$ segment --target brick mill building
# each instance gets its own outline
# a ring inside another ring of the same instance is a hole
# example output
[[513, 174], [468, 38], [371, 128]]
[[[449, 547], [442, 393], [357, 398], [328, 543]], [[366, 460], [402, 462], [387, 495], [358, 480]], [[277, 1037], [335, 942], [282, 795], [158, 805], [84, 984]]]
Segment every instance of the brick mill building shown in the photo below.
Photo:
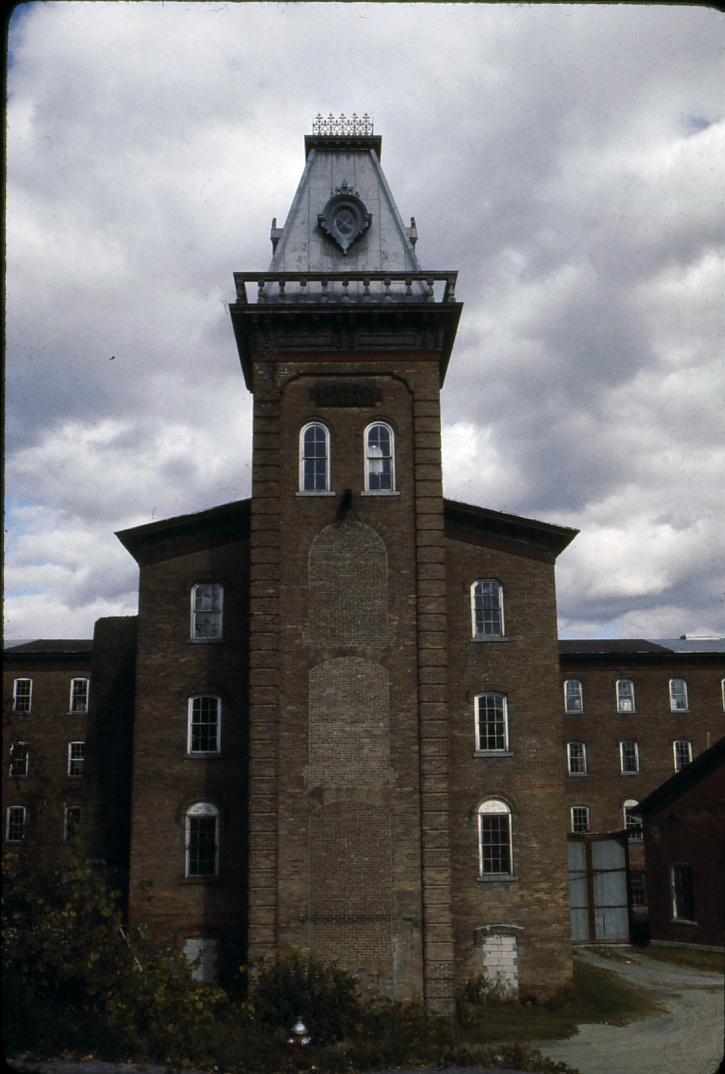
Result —
[[[140, 570], [138, 617], [99, 620], [93, 644], [36, 642], [6, 651], [6, 749], [14, 751], [4, 793], [5, 839], [52, 858], [77, 828], [123, 879], [130, 921], [148, 921], [159, 938], [203, 955], [210, 976], [229, 953], [253, 961], [297, 948], [332, 958], [359, 974], [363, 985], [449, 1011], [456, 988], [483, 969], [522, 992], [548, 997], [571, 981], [567, 832], [624, 827], [623, 809], [662, 782], [676, 738], [690, 743], [690, 757], [723, 734], [723, 651], [678, 653], [664, 647], [558, 642], [554, 564], [577, 531], [444, 499], [441, 480], [440, 393], [462, 308], [455, 298], [456, 272], [423, 270], [416, 259], [416, 223], [403, 224], [381, 169], [381, 140], [366, 122], [319, 123], [305, 141], [306, 166], [284, 227], [272, 226], [273, 259], [267, 272], [237, 273], [232, 320], [246, 385], [254, 397], [252, 498], [118, 533]], [[682, 694], [691, 682], [691, 709], [668, 709]], [[626, 705], [613, 715], [610, 694]]]

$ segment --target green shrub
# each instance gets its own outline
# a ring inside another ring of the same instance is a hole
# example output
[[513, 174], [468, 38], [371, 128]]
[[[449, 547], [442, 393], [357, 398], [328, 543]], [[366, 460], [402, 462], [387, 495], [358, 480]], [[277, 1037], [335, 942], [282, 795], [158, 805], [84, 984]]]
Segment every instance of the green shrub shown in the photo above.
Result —
[[309, 954], [294, 952], [276, 961], [261, 964], [256, 970], [250, 996], [250, 1003], [256, 1019], [261, 1025], [288, 1030], [300, 1016], [316, 1041], [326, 1043], [339, 1040], [354, 1033], [361, 1019], [361, 1006], [356, 979], [334, 963], [325, 962]]

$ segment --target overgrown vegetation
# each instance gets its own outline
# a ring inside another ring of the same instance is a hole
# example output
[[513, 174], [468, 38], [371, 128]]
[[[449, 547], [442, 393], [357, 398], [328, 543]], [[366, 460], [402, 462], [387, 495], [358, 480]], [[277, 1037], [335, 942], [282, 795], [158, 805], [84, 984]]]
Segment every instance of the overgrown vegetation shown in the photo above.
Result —
[[643, 947], [630, 947], [626, 946], [608, 947], [603, 946], [592, 948], [597, 955], [617, 961], [632, 962], [631, 954], [641, 955], [654, 961], [670, 963], [683, 967], [694, 969], [706, 973], [712, 972], [720, 974], [725, 973], [725, 959], [722, 952], [709, 951], [683, 948], [660, 947], [651, 944]]
[[[291, 1074], [314, 1069], [320, 1074], [350, 1074], [408, 1065], [476, 1065], [560, 1074], [573, 1074], [565, 1064], [549, 1061], [526, 1045], [526, 1040], [568, 1037], [581, 1022], [605, 1020], [619, 1025], [655, 1011], [652, 1004], [603, 969], [577, 964], [574, 993], [556, 1002], [538, 1005], [514, 1000], [483, 976], [469, 982], [459, 998], [459, 1020], [444, 1020], [415, 1005], [361, 997], [355, 979], [339, 967], [298, 953], [258, 968], [246, 994], [198, 982], [181, 952], [158, 949], [144, 929], [125, 930], [116, 897], [105, 882], [102, 863], [86, 860], [79, 849], [63, 868], [43, 874], [27, 868], [21, 855], [7, 859], [4, 890], [3, 1033], [8, 1053], [47, 1056], [82, 1053], [112, 1060], [152, 1061], [180, 1067], [216, 1068], [235, 1074]], [[300, 1015], [308, 1027], [314, 1043], [302, 1049], [288, 1045], [291, 1026]]]

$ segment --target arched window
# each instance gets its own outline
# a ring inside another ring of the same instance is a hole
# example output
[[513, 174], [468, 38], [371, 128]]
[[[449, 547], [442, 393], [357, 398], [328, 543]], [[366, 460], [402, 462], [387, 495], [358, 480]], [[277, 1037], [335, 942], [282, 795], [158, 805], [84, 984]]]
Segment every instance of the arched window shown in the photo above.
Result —
[[568, 775], [587, 775], [587, 756], [585, 743], [575, 741], [567, 743], [567, 753]]
[[222, 638], [223, 632], [223, 586], [216, 583], [201, 583], [193, 586], [191, 590], [191, 622], [190, 631], [192, 640], [218, 640]]
[[488, 579], [475, 581], [471, 588], [472, 629], [474, 638], [493, 638], [502, 637], [504, 632], [503, 588], [497, 580]]
[[299, 454], [299, 491], [309, 493], [330, 492], [330, 439], [329, 430], [320, 422], [306, 424], [300, 431]]
[[692, 743], [688, 740], [675, 740], [673, 743], [673, 750], [674, 768], [675, 772], [679, 772], [692, 762]]
[[577, 680], [567, 680], [564, 684], [565, 708], [565, 713], [583, 713], [583, 689], [581, 681]]
[[507, 704], [506, 696], [500, 693], [485, 693], [477, 696], [475, 700], [476, 720], [476, 751], [481, 752], [507, 751], [509, 746]]
[[639, 804], [637, 800], [631, 799], [626, 799], [623, 804], [624, 827], [630, 840], [641, 841], [643, 837], [642, 821], [640, 816], [635, 811]]
[[221, 742], [221, 701], [219, 697], [206, 695], [200, 695], [189, 698], [188, 709], [188, 736], [187, 749], [189, 754], [200, 754], [219, 753]]
[[685, 712], [689, 711], [687, 680], [680, 678], [669, 680], [670, 708], [672, 712]]
[[633, 681], [629, 679], [619, 679], [616, 684], [617, 711], [621, 713], [631, 713], [635, 712], [635, 694]]
[[479, 856], [480, 874], [482, 878], [493, 878], [513, 875], [512, 831], [511, 826], [511, 811], [507, 803], [499, 799], [492, 798], [483, 802], [478, 809], [479, 843]]
[[376, 423], [367, 427], [364, 434], [365, 444], [365, 490], [371, 492], [391, 492], [395, 490], [394, 432], [389, 425], [382, 423]]
[[219, 823], [219, 811], [213, 804], [199, 801], [188, 808], [185, 818], [185, 876], [190, 877], [206, 877], [218, 875], [219, 865], [218, 831]]

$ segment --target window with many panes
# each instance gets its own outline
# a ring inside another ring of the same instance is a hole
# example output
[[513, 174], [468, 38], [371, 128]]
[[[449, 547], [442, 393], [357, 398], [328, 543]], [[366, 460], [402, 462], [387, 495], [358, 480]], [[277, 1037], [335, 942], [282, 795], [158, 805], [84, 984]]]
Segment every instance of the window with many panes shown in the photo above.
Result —
[[635, 712], [635, 693], [633, 680], [627, 679], [619, 679], [616, 684], [616, 689], [617, 711], [623, 713], [630, 713]]
[[686, 712], [689, 710], [688, 699], [688, 691], [687, 680], [680, 678], [669, 680], [670, 708], [672, 712]]
[[310, 493], [330, 492], [330, 437], [328, 429], [321, 423], [315, 422], [305, 425], [300, 432], [299, 491]]
[[639, 756], [638, 743], [634, 740], [624, 740], [619, 742], [620, 762], [620, 769], [622, 774], [637, 774], [639, 771]]
[[14, 680], [13, 699], [13, 711], [20, 713], [30, 713], [31, 709], [32, 695], [32, 679], [28, 678], [19, 678]]
[[692, 741], [679, 739], [673, 742], [673, 750], [674, 769], [677, 773], [692, 762]]
[[72, 678], [70, 686], [70, 691], [69, 712], [73, 714], [82, 714], [87, 713], [89, 700], [89, 680], [86, 678]]
[[585, 743], [581, 742], [569, 742], [567, 745], [567, 763], [569, 775], [587, 775], [587, 756]]
[[75, 777], [79, 777], [83, 776], [85, 759], [85, 741], [74, 741], [68, 743], [68, 756], [67, 771], [69, 776]]
[[571, 829], [572, 833], [586, 833], [590, 831], [589, 807], [582, 805], [576, 805], [571, 807]]
[[477, 696], [475, 700], [476, 718], [476, 750], [480, 752], [508, 751], [508, 737], [507, 697], [500, 693], [488, 693]]
[[22, 778], [28, 776], [29, 768], [29, 750], [28, 743], [15, 740], [12, 743], [10, 749], [10, 760], [9, 775], [13, 778]]
[[193, 805], [187, 810], [185, 821], [185, 876], [190, 877], [209, 877], [218, 875], [219, 865], [218, 831], [219, 827], [219, 813], [216, 807], [210, 803], [200, 802]]
[[389, 425], [377, 422], [367, 427], [364, 434], [365, 452], [365, 490], [369, 492], [391, 492], [395, 490], [394, 432]]
[[491, 579], [484, 579], [475, 581], [471, 587], [472, 632], [474, 638], [482, 639], [487, 638], [500, 638], [504, 636], [504, 614], [503, 587], [498, 581]]
[[191, 588], [191, 623], [190, 627], [191, 639], [197, 641], [220, 640], [223, 635], [223, 585], [216, 583], [198, 583]]
[[189, 698], [188, 725], [188, 740], [187, 749], [190, 754], [200, 754], [219, 753], [221, 741], [221, 699], [215, 696], [202, 695]]
[[647, 896], [646, 889], [645, 872], [641, 870], [630, 870], [629, 876], [630, 886], [630, 894], [631, 906], [634, 908], [647, 908]]
[[624, 826], [627, 834], [627, 838], [631, 841], [641, 841], [643, 838], [643, 829], [641, 817], [636, 811], [639, 804], [637, 800], [631, 799], [626, 799], [623, 804], [623, 812]]
[[577, 680], [567, 680], [564, 684], [565, 712], [570, 713], [582, 713], [584, 709], [583, 702], [583, 689], [581, 681]]
[[26, 808], [23, 806], [11, 806], [7, 808], [6, 819], [6, 830], [5, 837], [7, 842], [21, 842], [25, 839], [26, 829]]
[[675, 919], [695, 922], [695, 911], [692, 867], [688, 864], [676, 864], [671, 867], [672, 900], [673, 908], [673, 915]]
[[511, 876], [513, 872], [511, 813], [510, 807], [501, 799], [489, 799], [482, 803], [478, 810], [479, 836], [479, 865], [481, 878], [489, 878]]
[[79, 830], [81, 818], [81, 807], [77, 805], [70, 805], [64, 807], [64, 820], [63, 837], [65, 842], [69, 842]]

